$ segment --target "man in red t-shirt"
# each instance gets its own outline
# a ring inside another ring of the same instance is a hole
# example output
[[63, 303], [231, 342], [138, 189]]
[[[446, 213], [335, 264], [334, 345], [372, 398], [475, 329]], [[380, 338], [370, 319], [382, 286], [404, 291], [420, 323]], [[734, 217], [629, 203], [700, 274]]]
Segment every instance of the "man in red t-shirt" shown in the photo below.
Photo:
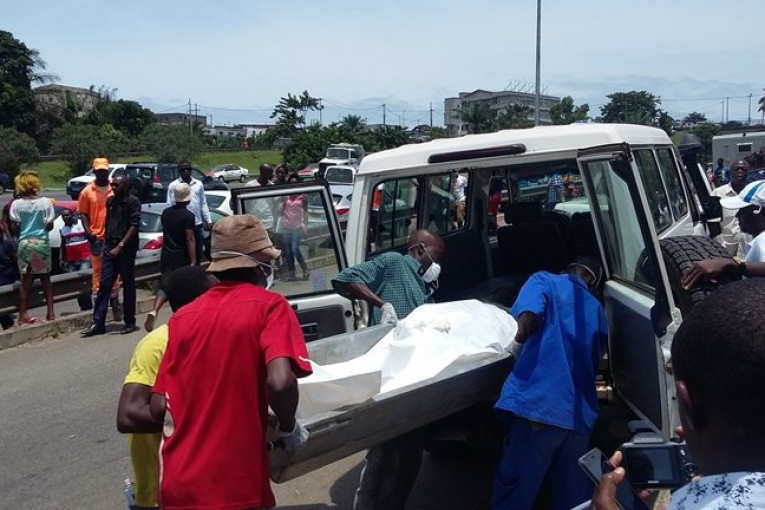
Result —
[[275, 500], [270, 487], [266, 437], [268, 405], [279, 421], [279, 434], [286, 449], [293, 450], [305, 443], [309, 434], [294, 418], [299, 396], [296, 378], [309, 375], [311, 371], [302, 331], [291, 306], [281, 295], [268, 291], [273, 273], [271, 262], [280, 256], [280, 251], [274, 248], [262, 223], [252, 215], [237, 215], [221, 219], [213, 228], [210, 270], [221, 282], [198, 299], [177, 311], [170, 320], [168, 346], [157, 376], [150, 405], [152, 415], [160, 421], [164, 415], [163, 441], [160, 452], [160, 504], [163, 509], [245, 509], [274, 507]]

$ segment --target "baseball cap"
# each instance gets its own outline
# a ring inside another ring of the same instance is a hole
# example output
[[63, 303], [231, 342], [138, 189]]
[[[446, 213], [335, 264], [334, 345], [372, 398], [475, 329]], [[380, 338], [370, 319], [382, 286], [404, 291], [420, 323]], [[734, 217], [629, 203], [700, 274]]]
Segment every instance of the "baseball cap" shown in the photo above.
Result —
[[93, 170], [109, 170], [109, 163], [107, 158], [95, 158], [93, 161], [92, 166]]
[[262, 222], [253, 215], [249, 214], [227, 216], [214, 224], [212, 230], [211, 253], [212, 261], [207, 270], [211, 272], [218, 272], [238, 268], [256, 267], [261, 263], [267, 263], [281, 256], [281, 251], [274, 247]]
[[751, 206], [761, 207], [765, 207], [765, 180], [759, 180], [751, 183], [745, 186], [738, 196], [722, 198], [720, 202], [722, 206], [727, 209], [740, 209]]
[[191, 198], [191, 189], [189, 185], [183, 182], [176, 185], [174, 189], [174, 199], [176, 203], [189, 202]]

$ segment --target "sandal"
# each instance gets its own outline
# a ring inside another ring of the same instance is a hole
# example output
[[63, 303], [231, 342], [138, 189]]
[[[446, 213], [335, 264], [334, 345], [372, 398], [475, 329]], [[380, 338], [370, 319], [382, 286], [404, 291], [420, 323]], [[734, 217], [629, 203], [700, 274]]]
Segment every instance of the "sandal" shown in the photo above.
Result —
[[19, 319], [18, 324], [19, 327], [23, 326], [30, 325], [38, 324], [42, 322], [41, 320], [35, 317], [27, 317], [27, 318], [23, 320]]
[[45, 321], [47, 322], [54, 321], [56, 319], [55, 315], [47, 315]]

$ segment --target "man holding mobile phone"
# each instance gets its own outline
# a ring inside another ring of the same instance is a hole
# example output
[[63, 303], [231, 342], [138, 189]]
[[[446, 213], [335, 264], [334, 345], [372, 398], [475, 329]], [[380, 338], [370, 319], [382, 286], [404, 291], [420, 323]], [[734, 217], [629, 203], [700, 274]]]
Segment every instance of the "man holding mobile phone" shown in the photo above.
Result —
[[593, 294], [602, 279], [602, 270], [599, 260], [593, 257], [580, 257], [573, 260], [562, 274], [557, 275], [542, 271], [532, 275], [524, 285], [510, 312], [518, 323], [518, 332], [509, 349], [518, 358], [494, 408], [508, 429], [502, 457], [495, 471], [492, 498], [492, 510], [518, 510], [531, 509], [544, 479], [550, 478], [554, 508], [567, 510], [588, 499], [592, 485], [579, 468], [578, 459], [589, 449], [589, 437], [598, 413], [595, 380], [598, 364], [608, 331], [606, 315], [601, 304]]
[[[765, 365], [765, 284], [756, 278], [729, 284], [717, 290], [687, 316], [673, 338], [672, 355], [679, 412], [687, 445], [703, 477], [695, 479], [673, 494], [668, 508], [680, 510], [765, 508]], [[610, 461], [618, 468], [603, 477], [593, 500], [593, 509], [617, 509], [615, 498], [617, 486], [629, 475], [621, 466], [622, 452], [617, 452]], [[747, 303], [745, 308], [730, 305], [733, 303]]]

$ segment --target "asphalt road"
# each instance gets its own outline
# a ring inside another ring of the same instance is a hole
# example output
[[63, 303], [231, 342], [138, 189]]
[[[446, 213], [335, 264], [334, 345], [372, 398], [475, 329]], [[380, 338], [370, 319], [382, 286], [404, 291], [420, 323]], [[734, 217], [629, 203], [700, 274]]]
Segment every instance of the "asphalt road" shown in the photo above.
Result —
[[[114, 324], [108, 326], [112, 333], [84, 340], [76, 333], [58, 340], [50, 340], [0, 352], [0, 508], [46, 509], [69, 508], [125, 509], [122, 489], [124, 479], [132, 476], [125, 438], [116, 431], [115, 422], [116, 407], [122, 383], [132, 351], [141, 337], [141, 333], [124, 336], [115, 333], [121, 326]], [[421, 472], [408, 506], [410, 510], [441, 509], [485, 509], [492, 471], [490, 464], [479, 458], [460, 458], [437, 461], [426, 455]], [[294, 510], [316, 510], [330, 508], [350, 508], [364, 455], [360, 453], [287, 483], [274, 486], [279, 507]]]

